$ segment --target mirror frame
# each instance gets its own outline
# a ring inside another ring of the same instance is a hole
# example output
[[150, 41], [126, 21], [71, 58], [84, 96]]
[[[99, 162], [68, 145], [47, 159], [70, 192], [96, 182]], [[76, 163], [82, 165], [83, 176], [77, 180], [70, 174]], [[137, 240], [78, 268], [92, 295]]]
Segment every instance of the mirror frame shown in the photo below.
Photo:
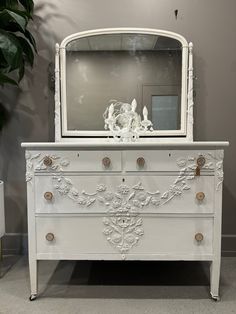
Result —
[[97, 35], [110, 34], [127, 33], [148, 34], [169, 37], [178, 40], [182, 45], [182, 66], [181, 99], [181, 125], [179, 130], [155, 130], [149, 135], [142, 136], [142, 139], [153, 139], [150, 141], [163, 137], [169, 137], [177, 138], [179, 137], [183, 139], [192, 140], [192, 126], [193, 122], [192, 113], [193, 102], [192, 93], [192, 79], [193, 75], [192, 60], [192, 43], [188, 44], [187, 40], [183, 36], [173, 32], [163, 30], [143, 28], [109, 28], [105, 29], [99, 29], [86, 31], [73, 34], [65, 38], [60, 45], [56, 44], [55, 71], [55, 141], [64, 141], [70, 139], [87, 138], [97, 138], [98, 141], [101, 141], [101, 137], [106, 138], [112, 134], [110, 132], [105, 130], [99, 131], [68, 130], [67, 123], [67, 106], [66, 83], [66, 47], [70, 42], [80, 38]]

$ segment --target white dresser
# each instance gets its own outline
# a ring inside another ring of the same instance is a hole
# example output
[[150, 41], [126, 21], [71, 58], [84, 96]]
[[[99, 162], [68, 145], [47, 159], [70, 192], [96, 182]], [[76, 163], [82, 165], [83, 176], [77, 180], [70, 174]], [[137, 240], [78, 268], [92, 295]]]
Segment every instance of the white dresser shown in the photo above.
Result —
[[[219, 300], [223, 167], [224, 148], [229, 142], [193, 142], [193, 67], [192, 46], [181, 35], [161, 30], [124, 28], [122, 29], [105, 29], [73, 34], [64, 39], [60, 46], [56, 44], [55, 76], [55, 143], [23, 143], [26, 153], [26, 172], [28, 207], [29, 255], [31, 290], [30, 300], [35, 300], [38, 294], [37, 283], [37, 264], [39, 260], [162, 260], [211, 261], [210, 292], [213, 299]], [[136, 98], [138, 102], [133, 100], [132, 104], [115, 100], [103, 114], [106, 108], [105, 101], [111, 99], [112, 93], [123, 100]], [[139, 125], [149, 125], [148, 112], [153, 122], [153, 131], [136, 132]], [[104, 129], [104, 121], [109, 125], [110, 131]], [[143, 112], [143, 119], [136, 112]], [[135, 138], [132, 132], [135, 128]]]
[[189, 260], [201, 260], [212, 261], [210, 291], [213, 298], [218, 298], [220, 269], [221, 241], [221, 220], [223, 169], [223, 148], [228, 142], [196, 142], [176, 145], [172, 143], [149, 145], [102, 145], [78, 145], [67, 143], [34, 143], [22, 144], [26, 147], [28, 206], [29, 248], [31, 294], [37, 296], [37, 260]]

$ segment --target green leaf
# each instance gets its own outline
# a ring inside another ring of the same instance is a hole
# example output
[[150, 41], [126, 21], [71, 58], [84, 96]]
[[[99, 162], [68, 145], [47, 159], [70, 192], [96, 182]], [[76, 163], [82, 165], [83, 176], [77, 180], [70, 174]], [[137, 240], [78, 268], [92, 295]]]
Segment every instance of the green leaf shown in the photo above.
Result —
[[18, 1], [16, 0], [0, 0], [0, 10], [5, 9], [3, 8], [8, 8], [13, 9], [18, 7], [19, 5]]
[[31, 65], [31, 67], [33, 66], [34, 56], [33, 50], [32, 49], [30, 45], [27, 40], [20, 36], [16, 36], [20, 43], [23, 51], [24, 53], [25, 60]]
[[28, 13], [31, 14], [33, 13], [34, 6], [34, 2], [31, 0], [19, 0], [19, 1]]
[[20, 63], [22, 62], [22, 48], [19, 42], [15, 37], [15, 36], [9, 33], [2, 30], [0, 30], [0, 49], [3, 56], [6, 61], [9, 65], [9, 71], [11, 71], [19, 67]]
[[25, 63], [23, 59], [22, 62], [19, 68], [19, 74], [18, 72], [19, 75], [18, 82], [20, 82], [24, 75], [25, 71]]
[[25, 36], [29, 41], [32, 45], [36, 53], [37, 53], [37, 49], [35, 40], [31, 33], [26, 29], [26, 30], [24, 34]]
[[0, 25], [4, 27], [5, 26], [9, 25], [10, 23], [14, 23], [24, 32], [25, 32], [26, 26], [28, 22], [28, 18], [27, 17], [23, 17], [21, 14], [11, 11], [7, 9], [5, 9], [0, 12]]
[[[34, 38], [27, 28], [28, 22], [32, 17], [34, 6], [34, 0], [0, 0], [0, 85], [9, 84], [17, 85], [16, 78], [20, 81], [23, 77], [25, 72], [25, 66], [28, 62], [33, 67], [34, 57], [34, 52], [37, 52], [35, 39]], [[9, 73], [11, 73], [10, 78]]]
[[2, 85], [6, 83], [14, 85], [18, 85], [16, 81], [10, 78], [6, 75], [2, 73], [0, 73], [0, 85]]

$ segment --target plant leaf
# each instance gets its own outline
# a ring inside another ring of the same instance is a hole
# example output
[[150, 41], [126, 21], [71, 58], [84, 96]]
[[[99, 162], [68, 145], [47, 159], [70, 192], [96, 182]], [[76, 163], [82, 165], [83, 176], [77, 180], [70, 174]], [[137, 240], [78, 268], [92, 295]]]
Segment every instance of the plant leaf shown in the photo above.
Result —
[[0, 25], [4, 28], [8, 26], [8, 25], [12, 23], [17, 24], [18, 28], [20, 28], [24, 33], [28, 22], [28, 18], [26, 17], [24, 17], [20, 14], [7, 9], [5, 9], [0, 12]]
[[24, 53], [24, 58], [31, 66], [32, 68], [34, 59], [34, 54], [32, 49], [30, 45], [27, 40], [20, 36], [16, 36], [20, 43], [23, 51]]
[[2, 85], [6, 83], [14, 85], [18, 85], [16, 81], [10, 78], [6, 75], [2, 73], [0, 73], [0, 85]]
[[11, 34], [2, 30], [0, 30], [0, 49], [4, 58], [7, 62], [9, 65], [9, 72], [19, 67], [20, 64], [22, 59], [22, 48], [19, 42], [14, 35]]
[[34, 2], [31, 0], [19, 0], [19, 1], [21, 4], [29, 14], [32, 14], [33, 12], [34, 6]]
[[19, 82], [20, 82], [24, 75], [25, 71], [25, 62], [23, 58], [21, 65], [20, 63], [18, 74], [19, 74], [18, 81]]
[[8, 8], [12, 9], [13, 8], [17, 8], [19, 4], [18, 5], [18, 0], [1, 0], [0, 3], [0, 10], [5, 9], [3, 8]]
[[26, 29], [26, 30], [24, 34], [25, 36], [29, 41], [32, 45], [36, 53], [37, 53], [37, 49], [35, 40], [31, 33]]

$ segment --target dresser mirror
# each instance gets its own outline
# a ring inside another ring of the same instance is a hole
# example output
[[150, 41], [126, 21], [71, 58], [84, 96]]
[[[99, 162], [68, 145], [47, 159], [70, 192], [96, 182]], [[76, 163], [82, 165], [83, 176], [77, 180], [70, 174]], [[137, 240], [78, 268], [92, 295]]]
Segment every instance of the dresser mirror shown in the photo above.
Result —
[[187, 96], [188, 42], [181, 36], [171, 32], [149, 29], [123, 28], [121, 29], [107, 29], [90, 31], [74, 34], [65, 38], [58, 48], [58, 55], [60, 66], [60, 77], [58, 87], [61, 107], [60, 112], [60, 126], [62, 138], [85, 137], [110, 137], [109, 131], [104, 130], [104, 122], [103, 115], [107, 107], [113, 103], [118, 102], [131, 103], [134, 98], [137, 102], [136, 110], [141, 116], [145, 105], [148, 111], [148, 118], [153, 122], [153, 131], [143, 135], [143, 137], [187, 137]]

